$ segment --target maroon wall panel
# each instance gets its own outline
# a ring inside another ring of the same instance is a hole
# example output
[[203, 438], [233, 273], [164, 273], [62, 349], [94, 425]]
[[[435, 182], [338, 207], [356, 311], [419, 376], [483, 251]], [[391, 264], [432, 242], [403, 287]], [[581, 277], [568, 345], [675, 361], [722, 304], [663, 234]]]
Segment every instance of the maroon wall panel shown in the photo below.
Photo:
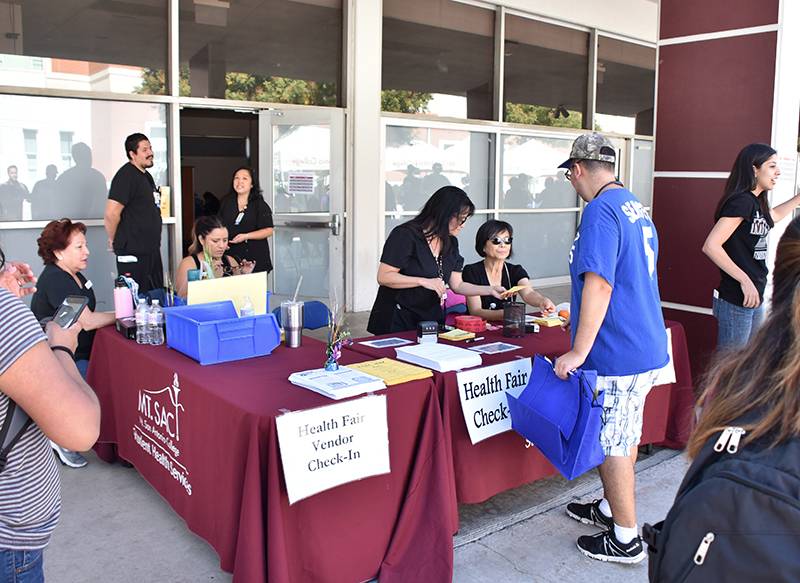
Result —
[[755, 35], [660, 47], [657, 113], [657, 132], [655, 162], [655, 171], [729, 171], [739, 149], [750, 142], [770, 142], [773, 99], [776, 32]]
[[699, 381], [709, 365], [716, 347], [717, 337], [717, 321], [713, 316], [669, 309], [663, 309], [664, 319], [679, 321], [684, 327], [686, 334], [692, 374], [696, 393], [700, 387]]
[[719, 282], [719, 269], [703, 254], [701, 248], [714, 223], [713, 218], [714, 211], [723, 191], [725, 179], [678, 179], [656, 178], [654, 182], [653, 216], [659, 238], [659, 251], [658, 272], [661, 297], [664, 301], [711, 308], [712, 292]]
[[778, 0], [661, 0], [660, 39], [773, 24], [778, 23]]

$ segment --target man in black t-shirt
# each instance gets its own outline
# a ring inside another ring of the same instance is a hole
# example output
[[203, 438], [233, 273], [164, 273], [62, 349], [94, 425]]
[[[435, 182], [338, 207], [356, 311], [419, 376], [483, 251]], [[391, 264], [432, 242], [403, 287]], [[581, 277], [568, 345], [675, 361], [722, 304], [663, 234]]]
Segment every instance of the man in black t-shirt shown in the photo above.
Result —
[[120, 168], [112, 180], [105, 209], [104, 222], [109, 241], [109, 246], [117, 256], [117, 266], [119, 274], [128, 273], [139, 283], [141, 293], [163, 287], [163, 270], [160, 253], [161, 223], [159, 192], [152, 177], [146, 169], [153, 166], [153, 150], [145, 134], [135, 133], [126, 138], [125, 147], [129, 162]]

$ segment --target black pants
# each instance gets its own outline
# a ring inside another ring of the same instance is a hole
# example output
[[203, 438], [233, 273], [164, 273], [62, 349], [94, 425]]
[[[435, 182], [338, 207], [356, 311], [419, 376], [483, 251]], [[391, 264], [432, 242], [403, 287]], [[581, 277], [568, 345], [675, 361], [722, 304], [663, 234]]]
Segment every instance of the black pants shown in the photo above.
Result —
[[160, 289], [164, 287], [164, 275], [160, 252], [149, 253], [127, 254], [125, 255], [135, 256], [138, 261], [132, 262], [120, 262], [118, 255], [117, 262], [117, 269], [119, 275], [129, 274], [139, 285], [139, 292], [144, 293], [156, 289]]

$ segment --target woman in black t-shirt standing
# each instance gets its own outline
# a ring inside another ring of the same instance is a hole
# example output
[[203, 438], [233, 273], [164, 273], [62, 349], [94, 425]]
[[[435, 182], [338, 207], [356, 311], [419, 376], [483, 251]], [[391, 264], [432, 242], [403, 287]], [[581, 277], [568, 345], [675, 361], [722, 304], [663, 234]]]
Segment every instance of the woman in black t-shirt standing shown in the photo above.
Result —
[[[466, 282], [478, 285], [498, 285], [509, 289], [518, 285], [529, 286], [519, 292], [520, 296], [525, 303], [539, 308], [545, 314], [552, 314], [556, 309], [552, 301], [531, 287], [528, 274], [523, 267], [506, 261], [512, 255], [513, 227], [505, 221], [488, 220], [477, 230], [475, 246], [476, 251], [484, 260], [465, 266], [462, 273], [462, 278]], [[485, 296], [467, 296], [467, 304], [470, 314], [489, 320], [503, 320], [503, 306], [510, 299], [501, 299]]]
[[222, 200], [219, 215], [230, 236], [230, 254], [240, 260], [247, 260], [255, 263], [254, 272], [271, 272], [273, 267], [271, 261], [268, 240], [274, 233], [272, 210], [263, 198], [256, 174], [252, 168], [240, 167], [233, 173], [231, 192]]
[[[37, 241], [39, 254], [45, 265], [44, 269], [38, 279], [36, 290], [31, 301], [31, 310], [38, 320], [52, 317], [66, 297], [71, 295], [87, 297], [88, 303], [78, 321], [82, 327], [74, 354], [76, 366], [82, 377], [86, 377], [93, 342], [96, 329], [115, 323], [115, 312], [95, 312], [96, 300], [92, 283], [81, 273], [88, 267], [88, 258], [90, 254], [86, 238], [86, 226], [78, 221], [74, 223], [67, 218], [47, 223]], [[51, 442], [53, 449], [63, 463], [74, 468], [84, 467], [88, 463], [80, 453], [69, 450]]]
[[764, 318], [763, 297], [767, 279], [767, 235], [776, 222], [781, 220], [800, 204], [800, 194], [770, 210], [768, 194], [775, 186], [780, 175], [776, 151], [768, 145], [755, 143], [744, 147], [737, 156], [715, 214], [715, 224], [703, 246], [703, 252], [720, 268], [721, 282], [713, 297], [713, 312], [718, 321], [718, 348], [731, 348], [745, 344], [754, 333]]
[[448, 287], [461, 295], [491, 295], [500, 299], [505, 289], [501, 286], [480, 286], [462, 282], [463, 258], [459, 255], [457, 236], [466, 220], [474, 213], [474, 205], [462, 189], [446, 185], [435, 192], [415, 218], [394, 228], [384, 245], [377, 276], [380, 286], [366, 330], [376, 335], [415, 329], [419, 322], [429, 320], [443, 323], [444, 317], [443, 305]]

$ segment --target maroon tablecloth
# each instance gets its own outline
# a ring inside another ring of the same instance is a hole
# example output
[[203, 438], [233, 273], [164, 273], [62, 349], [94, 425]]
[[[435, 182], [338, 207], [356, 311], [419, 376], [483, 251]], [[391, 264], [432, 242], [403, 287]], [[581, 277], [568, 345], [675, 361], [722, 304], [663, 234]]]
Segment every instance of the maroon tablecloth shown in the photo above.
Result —
[[[462, 504], [482, 502], [498, 493], [556, 473], [553, 467], [535, 447], [526, 448], [524, 439], [512, 430], [472, 445], [463, 417], [455, 372], [442, 373], [434, 372], [434, 378], [439, 389], [442, 408], [442, 417], [448, 441], [457, 501]], [[686, 342], [682, 326], [676, 322], [668, 321], [667, 325], [672, 331], [674, 356], [677, 383], [656, 387], [649, 393], [645, 406], [642, 445], [652, 444], [683, 447], [688, 437], [693, 399], [693, 395]], [[498, 364], [516, 358], [524, 358], [539, 354], [553, 358], [569, 351], [570, 335], [559, 327], [551, 327], [520, 338], [503, 338], [499, 331], [488, 331], [480, 334], [486, 338], [481, 344], [502, 340], [523, 347], [519, 350], [493, 355], [482, 355], [484, 366]], [[363, 345], [357, 339], [350, 349], [373, 358], [395, 357], [394, 348], [378, 349]], [[415, 332], [382, 336], [415, 339]], [[461, 342], [452, 345], [469, 346]]]
[[[335, 402], [290, 384], [286, 379], [291, 372], [315, 367], [323, 362], [323, 344], [306, 338], [302, 349], [277, 348], [271, 356], [205, 367], [166, 347], [139, 346], [106, 327], [96, 335], [88, 379], [100, 398], [103, 413], [97, 453], [109, 462], [118, 454], [132, 464], [199, 536], [208, 541], [219, 555], [223, 569], [232, 572], [236, 582], [360, 582], [380, 574], [380, 582], [449, 581], [452, 576], [452, 486], [436, 388], [430, 379], [397, 385], [386, 392], [390, 448], [391, 473], [340, 486], [288, 506], [274, 418], [282, 409], [301, 410]], [[361, 355], [347, 354], [345, 362], [365, 360]]]

